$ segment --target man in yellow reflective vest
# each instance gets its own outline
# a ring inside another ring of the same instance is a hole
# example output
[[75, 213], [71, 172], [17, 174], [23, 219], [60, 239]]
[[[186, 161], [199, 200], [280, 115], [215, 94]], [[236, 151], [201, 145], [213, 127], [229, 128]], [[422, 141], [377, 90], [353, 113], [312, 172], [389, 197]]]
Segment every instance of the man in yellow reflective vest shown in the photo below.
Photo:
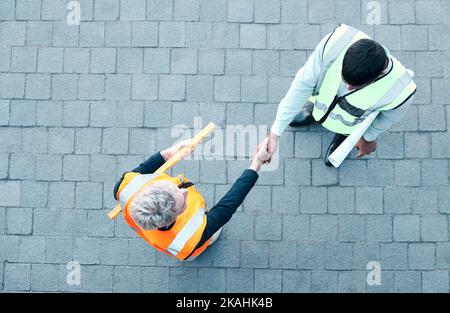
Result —
[[267, 150], [267, 140], [255, 152], [251, 164], [234, 183], [231, 188], [218, 203], [209, 210], [202, 195], [196, 190], [193, 183], [188, 181], [183, 175], [172, 177], [164, 173], [160, 174], [154, 172], [181, 149], [189, 146], [189, 141], [182, 142], [155, 154], [131, 171], [125, 173], [117, 183], [114, 189], [114, 198], [120, 202], [124, 218], [127, 223], [139, 236], [156, 249], [179, 260], [193, 260], [218, 239], [222, 228], [231, 218], [255, 184], [258, 178], [258, 172], [262, 164], [259, 156]]
[[305, 64], [297, 73], [286, 95], [279, 104], [275, 121], [272, 126], [269, 138], [267, 161], [277, 148], [279, 138], [288, 126], [298, 127], [317, 122], [336, 134], [325, 154], [325, 164], [330, 166], [329, 156], [356, 127], [361, 122], [371, 113], [375, 111], [380, 111], [377, 117], [359, 141], [356, 146], [359, 151], [358, 158], [376, 151], [376, 138], [404, 116], [412, 101], [416, 88], [413, 78], [413, 72], [405, 68], [385, 47], [373, 40], [365, 33], [347, 25], [342, 24], [330, 34], [323, 38]]

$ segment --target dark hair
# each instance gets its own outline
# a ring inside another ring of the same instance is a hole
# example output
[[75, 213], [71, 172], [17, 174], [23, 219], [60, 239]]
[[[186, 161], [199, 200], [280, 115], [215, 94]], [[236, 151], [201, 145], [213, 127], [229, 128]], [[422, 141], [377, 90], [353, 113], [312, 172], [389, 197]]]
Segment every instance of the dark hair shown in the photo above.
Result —
[[370, 39], [360, 39], [351, 45], [346, 52], [343, 59], [342, 76], [345, 81], [352, 86], [362, 86], [375, 80], [382, 72], [385, 68], [387, 59], [386, 53], [383, 47], [378, 43]]

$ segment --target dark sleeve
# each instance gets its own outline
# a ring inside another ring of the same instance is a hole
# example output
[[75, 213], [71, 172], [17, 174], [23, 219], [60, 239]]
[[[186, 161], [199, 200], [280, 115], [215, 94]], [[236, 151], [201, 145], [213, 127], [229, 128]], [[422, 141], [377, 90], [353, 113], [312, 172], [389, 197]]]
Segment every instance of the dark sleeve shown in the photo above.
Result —
[[165, 160], [159, 151], [151, 156], [145, 161], [140, 164], [139, 166], [132, 170], [132, 172], [135, 172], [143, 174], [151, 174], [153, 173], [160, 167], [165, 163]]
[[[132, 170], [132, 172], [135, 172], [143, 174], [149, 174], [153, 173], [160, 167], [165, 163], [165, 159], [162, 156], [160, 152], [157, 152], [148, 158], [148, 159]], [[123, 174], [120, 179], [116, 184], [114, 188], [114, 198], [116, 198], [116, 195], [120, 185], [123, 180]]]
[[211, 209], [207, 214], [207, 223], [200, 241], [197, 245], [196, 248], [200, 247], [216, 232], [231, 219], [232, 215], [236, 212], [237, 208], [241, 205], [247, 195], [255, 184], [259, 176], [254, 170], [246, 169], [242, 174], [235, 182], [231, 188], [219, 202], [214, 206]]

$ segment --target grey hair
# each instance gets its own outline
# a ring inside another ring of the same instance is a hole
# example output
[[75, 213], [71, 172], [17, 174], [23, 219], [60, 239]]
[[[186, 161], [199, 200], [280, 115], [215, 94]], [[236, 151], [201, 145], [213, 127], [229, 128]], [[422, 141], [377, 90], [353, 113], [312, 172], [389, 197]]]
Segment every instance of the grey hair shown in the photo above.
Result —
[[136, 222], [138, 226], [145, 230], [152, 230], [167, 226], [173, 223], [178, 215], [175, 197], [173, 189], [172, 189], [167, 186], [155, 182], [141, 191], [133, 200], [130, 204], [132, 218]]

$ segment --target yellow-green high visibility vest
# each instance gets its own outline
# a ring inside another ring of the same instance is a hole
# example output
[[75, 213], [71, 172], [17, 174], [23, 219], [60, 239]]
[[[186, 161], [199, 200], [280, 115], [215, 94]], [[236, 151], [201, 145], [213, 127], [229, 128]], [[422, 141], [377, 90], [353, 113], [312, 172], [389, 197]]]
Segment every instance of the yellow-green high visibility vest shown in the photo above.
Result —
[[377, 110], [381, 111], [393, 109], [403, 104], [416, 92], [416, 86], [411, 75], [405, 67], [394, 57], [390, 55], [392, 68], [369, 85], [355, 90], [344, 96], [337, 97], [342, 78], [342, 68], [344, 56], [348, 48], [355, 42], [364, 38], [370, 38], [367, 34], [345, 24], [338, 26], [329, 38], [324, 48], [323, 57], [323, 64], [318, 83], [312, 96], [309, 100], [314, 103], [313, 118], [332, 132], [343, 134], [350, 134], [358, 124], [364, 120], [370, 113]]

